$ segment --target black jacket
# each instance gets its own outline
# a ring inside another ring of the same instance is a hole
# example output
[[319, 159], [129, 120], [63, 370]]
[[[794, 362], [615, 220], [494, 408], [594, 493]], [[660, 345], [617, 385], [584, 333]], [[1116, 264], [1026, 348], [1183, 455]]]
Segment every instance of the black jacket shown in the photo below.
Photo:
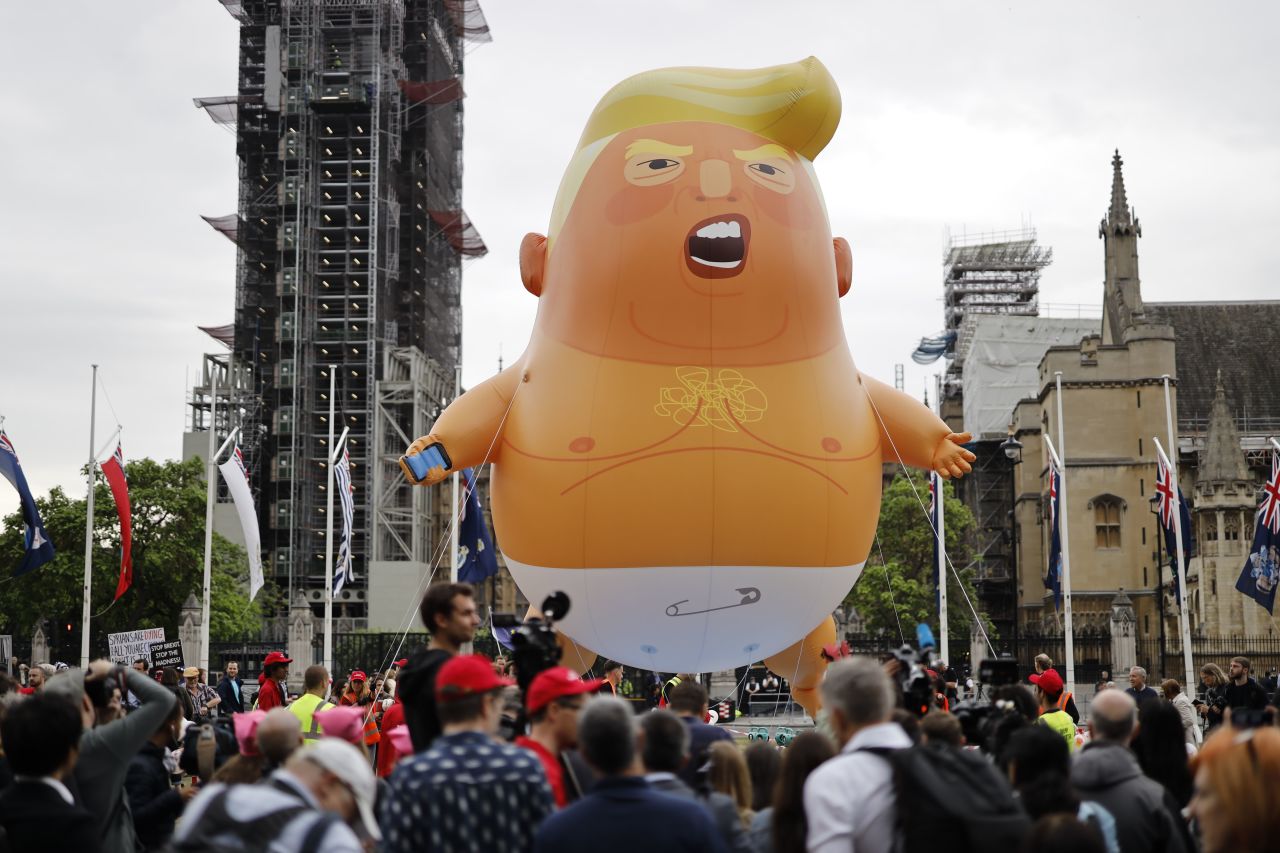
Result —
[[94, 830], [94, 820], [91, 814], [79, 805], [68, 804], [56, 790], [43, 782], [17, 782], [0, 796], [0, 826], [4, 826], [9, 847], [13, 851], [40, 851], [44, 853], [95, 853], [100, 850], [100, 840]]
[[231, 684], [232, 680], [224, 676], [217, 685], [215, 689], [221, 700], [218, 711], [221, 715], [229, 715], [233, 713], [241, 713], [245, 711], [243, 704], [244, 695], [243, 690], [243, 683], [239, 678], [235, 679], [236, 685], [239, 689], [239, 699], [235, 698], [238, 694]]
[[1254, 678], [1248, 678], [1243, 686], [1229, 683], [1223, 691], [1226, 706], [1235, 709], [1262, 710], [1268, 703], [1266, 692]]
[[727, 850], [731, 853], [749, 853], [752, 849], [751, 841], [733, 800], [728, 795], [718, 792], [708, 792], [703, 796], [699, 796], [687, 785], [677, 777], [653, 780], [649, 782], [651, 788], [656, 791], [699, 803], [708, 810]]
[[1076, 755], [1071, 772], [1071, 782], [1083, 800], [1097, 803], [1107, 809], [1115, 819], [1118, 844], [1125, 853], [1182, 853], [1195, 850], [1177, 804], [1172, 795], [1159, 783], [1143, 775], [1136, 757], [1126, 746], [1107, 742], [1093, 742]]
[[185, 806], [181, 795], [173, 788], [168, 771], [164, 766], [164, 749], [148, 741], [131, 760], [126, 779], [126, 789], [133, 816], [136, 833], [147, 851], [159, 849], [173, 834], [176, 821]]
[[427, 749], [441, 733], [441, 725], [437, 714], [434, 690], [436, 677], [440, 669], [453, 655], [448, 651], [437, 649], [422, 649], [415, 653], [401, 673], [397, 685], [397, 692], [404, 706], [405, 717], [415, 752], [419, 753]]

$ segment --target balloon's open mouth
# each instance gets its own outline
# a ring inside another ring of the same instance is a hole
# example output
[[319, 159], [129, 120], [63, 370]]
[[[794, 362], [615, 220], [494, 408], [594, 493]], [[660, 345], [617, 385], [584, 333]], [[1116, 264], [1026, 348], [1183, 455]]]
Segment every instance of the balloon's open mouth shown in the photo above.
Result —
[[727, 214], [706, 219], [695, 225], [690, 231], [686, 241], [686, 262], [690, 270], [699, 277], [717, 279], [735, 276], [743, 270], [750, 237], [750, 227], [747, 218], [736, 214]]

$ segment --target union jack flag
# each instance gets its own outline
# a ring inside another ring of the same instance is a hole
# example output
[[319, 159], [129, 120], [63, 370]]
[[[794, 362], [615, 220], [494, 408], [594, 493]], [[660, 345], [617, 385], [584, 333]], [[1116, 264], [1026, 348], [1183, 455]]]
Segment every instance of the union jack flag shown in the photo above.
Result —
[[352, 535], [354, 504], [353, 499], [354, 488], [351, 480], [349, 455], [344, 445], [342, 457], [334, 468], [337, 493], [341, 505], [342, 521], [342, 528], [333, 579], [333, 594], [337, 594], [347, 582], [355, 580], [352, 565]]
[[1173, 521], [1176, 504], [1183, 543], [1184, 559], [1184, 570], [1189, 568], [1190, 560], [1195, 550], [1194, 530], [1191, 521], [1190, 510], [1180, 489], [1174, 494], [1172, 473], [1161, 456], [1157, 461], [1157, 474], [1155, 487], [1158, 504], [1158, 512], [1159, 522], [1164, 533], [1165, 549], [1171, 572], [1175, 599], [1181, 601], [1179, 573], [1177, 567], [1176, 533]]
[[1264, 498], [1259, 510], [1259, 524], [1266, 527], [1274, 534], [1280, 534], [1280, 454], [1273, 454], [1272, 461], [1272, 474], [1264, 486]]
[[234, 447], [233, 452], [231, 457], [239, 471], [244, 477], [247, 483], [251, 483], [242, 452], [238, 442]]

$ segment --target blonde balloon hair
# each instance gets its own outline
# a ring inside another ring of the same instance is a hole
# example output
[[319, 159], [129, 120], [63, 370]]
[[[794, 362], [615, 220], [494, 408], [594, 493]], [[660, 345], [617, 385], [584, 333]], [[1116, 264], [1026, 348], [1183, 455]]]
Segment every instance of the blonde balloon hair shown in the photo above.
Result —
[[841, 102], [838, 88], [828, 69], [814, 56], [800, 61], [756, 69], [730, 69], [699, 67], [664, 68], [633, 75], [614, 86], [599, 101], [588, 120], [573, 157], [562, 180], [553, 211], [548, 237], [551, 243], [564, 222], [581, 185], [596, 157], [618, 133], [639, 127], [672, 122], [692, 121], [722, 124], [752, 132], [793, 151], [810, 162], [828, 145], [840, 120]]

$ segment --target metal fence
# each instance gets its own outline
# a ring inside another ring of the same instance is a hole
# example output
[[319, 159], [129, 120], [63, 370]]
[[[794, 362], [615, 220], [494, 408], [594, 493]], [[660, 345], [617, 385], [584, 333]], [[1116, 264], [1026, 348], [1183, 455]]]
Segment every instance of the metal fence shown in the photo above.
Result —
[[[1232, 638], [1209, 638], [1192, 636], [1191, 641], [1193, 672], [1198, 679], [1200, 667], [1207, 663], [1217, 663], [1225, 672], [1232, 657], [1241, 656], [1249, 658], [1252, 675], [1260, 678], [1264, 673], [1280, 669], [1280, 636], [1269, 635]], [[1149, 670], [1148, 682], [1154, 684], [1165, 677], [1184, 681], [1184, 663], [1181, 639], [1177, 637], [1166, 638], [1162, 655], [1159, 640], [1144, 640], [1138, 642], [1138, 664]]]

